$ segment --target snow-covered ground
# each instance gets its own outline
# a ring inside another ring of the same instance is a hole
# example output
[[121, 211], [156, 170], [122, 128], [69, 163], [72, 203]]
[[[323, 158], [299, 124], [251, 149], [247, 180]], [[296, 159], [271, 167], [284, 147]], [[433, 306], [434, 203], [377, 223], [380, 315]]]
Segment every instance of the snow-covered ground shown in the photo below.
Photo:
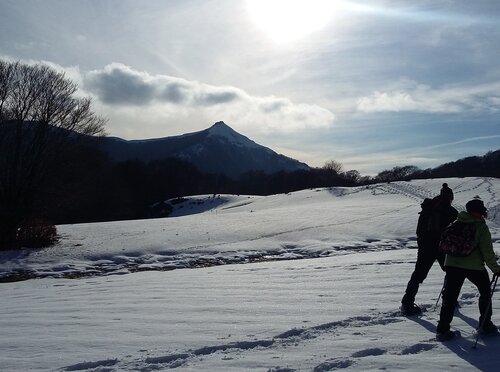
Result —
[[[49, 249], [0, 253], [1, 305], [0, 371], [147, 371], [176, 369], [199, 371], [327, 371], [339, 369], [362, 370], [498, 370], [500, 338], [480, 338], [477, 349], [473, 349], [478, 314], [476, 289], [466, 281], [452, 326], [462, 332], [462, 338], [446, 343], [433, 340], [438, 314], [434, 307], [442, 285], [443, 275], [436, 263], [419, 291], [417, 302], [428, 309], [421, 317], [405, 318], [397, 310], [415, 261], [415, 225], [422, 198], [437, 195], [444, 181], [455, 191], [454, 206], [461, 210], [466, 202], [478, 194], [491, 212], [488, 221], [497, 253], [500, 247], [500, 179], [464, 178], [389, 183], [355, 188], [316, 189], [265, 197], [224, 195], [190, 197], [176, 205], [175, 217], [164, 219], [58, 226], [62, 242]], [[493, 295], [493, 321], [500, 325], [500, 294]]]

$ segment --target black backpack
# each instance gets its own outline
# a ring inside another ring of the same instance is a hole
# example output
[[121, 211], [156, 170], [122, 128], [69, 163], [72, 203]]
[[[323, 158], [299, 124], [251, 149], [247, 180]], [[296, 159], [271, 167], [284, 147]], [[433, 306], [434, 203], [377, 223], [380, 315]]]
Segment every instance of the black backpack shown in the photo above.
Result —
[[474, 223], [468, 223], [459, 221], [455, 221], [446, 228], [441, 235], [439, 248], [442, 252], [451, 256], [462, 257], [468, 256], [476, 248], [475, 241], [476, 227]]
[[446, 227], [456, 219], [458, 213], [441, 195], [433, 198], [425, 198], [421, 204], [422, 209], [419, 213], [419, 217], [416, 231], [417, 237], [427, 239], [439, 239], [442, 232]]
[[439, 204], [439, 196], [434, 198], [425, 198], [421, 204], [421, 212], [419, 212], [419, 216], [416, 233], [418, 237], [439, 236], [442, 230], [441, 226]]

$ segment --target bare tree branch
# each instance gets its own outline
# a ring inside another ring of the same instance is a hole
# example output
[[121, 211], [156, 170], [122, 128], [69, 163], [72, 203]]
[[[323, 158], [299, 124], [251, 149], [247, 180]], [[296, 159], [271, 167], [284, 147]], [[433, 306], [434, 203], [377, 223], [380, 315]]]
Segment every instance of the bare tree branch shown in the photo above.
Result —
[[103, 135], [106, 120], [92, 112], [90, 98], [75, 97], [78, 87], [62, 73], [42, 64], [30, 65], [18, 62], [7, 62], [0, 60], [0, 249], [4, 249], [13, 243], [17, 227], [32, 211], [38, 196], [38, 191], [44, 182], [48, 168], [55, 162], [63, 161], [65, 153], [80, 140], [97, 135]]

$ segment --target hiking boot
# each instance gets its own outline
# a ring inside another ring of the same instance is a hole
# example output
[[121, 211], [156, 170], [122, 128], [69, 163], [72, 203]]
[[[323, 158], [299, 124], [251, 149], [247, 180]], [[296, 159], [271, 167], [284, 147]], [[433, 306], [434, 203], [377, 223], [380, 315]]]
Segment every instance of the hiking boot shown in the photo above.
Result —
[[448, 330], [448, 331], [436, 333], [436, 340], [440, 342], [443, 342], [448, 341], [460, 336], [460, 332], [458, 331], [454, 331]]
[[422, 310], [418, 305], [414, 304], [409, 305], [405, 304], [402, 304], [401, 309], [401, 313], [403, 316], [407, 316], [418, 315], [422, 313]]
[[491, 334], [495, 334], [499, 332], [498, 327], [491, 322], [484, 324], [483, 326], [478, 329], [478, 333], [484, 335]]

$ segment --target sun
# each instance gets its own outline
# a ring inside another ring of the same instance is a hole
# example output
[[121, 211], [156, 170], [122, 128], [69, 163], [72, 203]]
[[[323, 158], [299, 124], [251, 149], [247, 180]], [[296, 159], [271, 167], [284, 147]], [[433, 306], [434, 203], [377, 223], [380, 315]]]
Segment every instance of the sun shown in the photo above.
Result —
[[277, 42], [283, 43], [293, 41], [304, 37], [324, 27], [332, 17], [335, 12], [336, 4], [336, 0], [247, 0], [247, 6], [251, 17], [259, 28], [265, 32], [270, 38]]

